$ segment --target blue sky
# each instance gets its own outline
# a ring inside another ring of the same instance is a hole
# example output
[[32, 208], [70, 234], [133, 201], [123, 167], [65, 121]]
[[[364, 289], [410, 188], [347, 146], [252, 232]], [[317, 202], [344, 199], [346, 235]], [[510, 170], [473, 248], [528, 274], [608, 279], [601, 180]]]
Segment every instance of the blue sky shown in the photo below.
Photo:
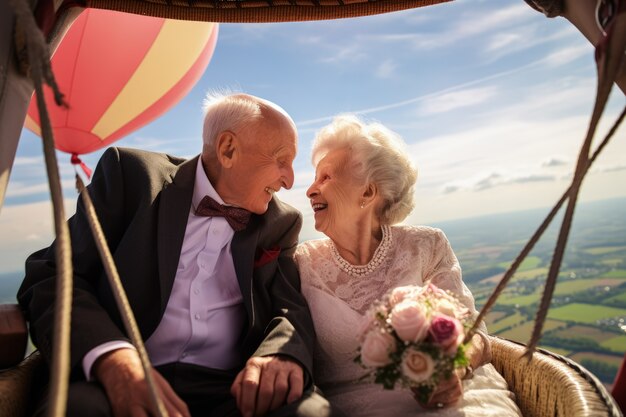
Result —
[[[401, 134], [407, 143], [407, 149], [419, 169], [415, 210], [405, 222], [419, 224], [553, 205], [567, 187], [587, 125], [596, 87], [593, 48], [571, 24], [562, 18], [547, 19], [520, 0], [458, 0], [450, 3], [383, 15], [335, 21], [273, 24], [222, 24], [213, 57], [202, 79], [185, 99], [157, 120], [114, 144], [188, 156], [199, 154], [203, 96], [210, 89], [234, 89], [263, 97], [282, 105], [298, 124], [300, 139], [294, 188], [278, 195], [304, 212], [303, 240], [321, 236], [312, 229], [312, 212], [304, 193], [314, 176], [309, 160], [310, 145], [316, 131], [338, 113], [357, 112], [368, 120], [376, 120]], [[53, 229], [40, 140], [28, 131], [23, 132], [0, 220], [0, 272], [19, 270], [27, 254], [50, 243]], [[626, 145], [622, 128], [583, 184], [582, 202], [626, 195]], [[73, 169], [66, 154], [59, 154], [68, 217], [74, 210]], [[600, 131], [604, 133], [625, 104], [624, 96], [614, 89]], [[83, 157], [84, 161], [94, 169], [101, 151]]]

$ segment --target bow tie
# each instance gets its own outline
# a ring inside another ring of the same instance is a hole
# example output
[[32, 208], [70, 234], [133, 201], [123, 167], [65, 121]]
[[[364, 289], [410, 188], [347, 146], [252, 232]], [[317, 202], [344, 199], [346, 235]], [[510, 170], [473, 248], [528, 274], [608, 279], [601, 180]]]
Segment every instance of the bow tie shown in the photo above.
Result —
[[205, 196], [196, 209], [195, 214], [201, 216], [224, 217], [235, 232], [240, 231], [245, 229], [249, 221], [251, 213], [246, 209], [230, 206], [226, 206], [219, 203], [209, 196]]

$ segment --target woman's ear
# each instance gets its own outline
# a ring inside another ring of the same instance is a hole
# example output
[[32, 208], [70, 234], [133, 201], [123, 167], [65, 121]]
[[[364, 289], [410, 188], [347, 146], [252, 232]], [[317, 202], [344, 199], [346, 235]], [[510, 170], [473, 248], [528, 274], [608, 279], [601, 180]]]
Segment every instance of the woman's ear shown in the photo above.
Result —
[[377, 196], [377, 188], [375, 184], [373, 183], [368, 183], [365, 187], [362, 196], [362, 200], [365, 206], [366, 205], [367, 205], [374, 201]]
[[239, 145], [238, 140], [236, 136], [233, 132], [229, 131], [225, 131], [220, 133], [216, 139], [216, 152], [217, 158], [222, 167], [227, 168], [231, 168], [237, 155], [237, 150]]

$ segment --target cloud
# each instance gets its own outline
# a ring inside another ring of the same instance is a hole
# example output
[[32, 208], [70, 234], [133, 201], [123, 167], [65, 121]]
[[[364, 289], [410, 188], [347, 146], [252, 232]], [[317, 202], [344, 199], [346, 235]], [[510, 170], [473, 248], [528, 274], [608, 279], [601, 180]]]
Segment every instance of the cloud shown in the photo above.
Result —
[[622, 165], [614, 165], [603, 167], [598, 169], [598, 172], [608, 173], [609, 172], [616, 172], [626, 170], [626, 164]]
[[[512, 28], [508, 28], [496, 33], [492, 34], [484, 41], [485, 46], [483, 53], [487, 59], [485, 63], [489, 64], [503, 57], [514, 53], [518, 53], [551, 42], [560, 41], [559, 47], [563, 49], [563, 39], [570, 38], [573, 45], [578, 45], [580, 34], [575, 28], [569, 25], [563, 29], [547, 34], [542, 31], [542, 25], [536, 24], [526, 24]], [[589, 45], [588, 49], [592, 48]]]
[[358, 42], [353, 44], [334, 47], [331, 55], [321, 59], [320, 61], [324, 63], [334, 64], [338, 64], [344, 62], [348, 62], [352, 63], [360, 61], [368, 56], [361, 50], [362, 46]]
[[592, 55], [593, 48], [589, 45], [584, 44], [576, 46], [566, 47], [551, 53], [545, 57], [544, 61], [547, 66], [551, 67], [555, 67], [564, 65], [573, 61], [585, 55], [592, 59]]
[[[531, 174], [529, 175], [512, 178], [507, 182], [509, 183], [516, 184], [520, 184], [538, 182], [549, 182], [557, 180], [554, 175], [547, 175]], [[501, 185], [508, 184], [506, 182]]]
[[425, 50], [444, 47], [462, 40], [466, 41], [470, 38], [476, 37], [485, 33], [490, 33], [502, 27], [511, 27], [511, 25], [523, 22], [533, 17], [526, 5], [520, 4], [498, 9], [494, 12], [476, 11], [465, 13], [453, 20], [447, 28], [421, 33], [388, 34], [370, 35], [372, 39], [384, 42], [410, 42], [413, 48]]
[[446, 183], [441, 188], [441, 194], [450, 194], [462, 191], [480, 192], [498, 187], [502, 187], [515, 184], [520, 184], [544, 182], [551, 182], [556, 181], [556, 177], [552, 175], [529, 174], [523, 175], [511, 175], [507, 176], [497, 172], [493, 172], [483, 176], [456, 183]]
[[[353, 110], [352, 113], [361, 115], [377, 113], [403, 107], [428, 100], [440, 96], [449, 92], [455, 92], [468, 87], [484, 83], [488, 81], [499, 79], [519, 72], [526, 71], [538, 65], [541, 61], [536, 61], [513, 69], [500, 72], [449, 87], [429, 93], [403, 100], [374, 107]], [[325, 116], [313, 119], [298, 121], [296, 123], [299, 128], [303, 126], [316, 125], [327, 122], [333, 119], [334, 115], [329, 116]]]
[[477, 181], [471, 188], [476, 191], [480, 191], [491, 188], [497, 185], [501, 180], [502, 176], [497, 173], [492, 173], [486, 177]]
[[495, 96], [498, 89], [494, 86], [487, 87], [468, 89], [441, 94], [432, 98], [420, 106], [419, 111], [420, 115], [429, 115], [448, 112], [454, 110], [479, 104], [484, 102]]
[[13, 165], [15, 166], [32, 165], [43, 165], [44, 163], [44, 158], [42, 157], [19, 157], [19, 156], [14, 159]]
[[[5, 205], [0, 216], [0, 264], [3, 271], [15, 271], [23, 269], [24, 261], [29, 254], [50, 244], [54, 238], [54, 230], [52, 210], [50, 200], [40, 202], [11, 206]], [[74, 211], [75, 199], [64, 199], [65, 214], [69, 217]]]
[[[49, 192], [49, 184], [45, 182], [32, 185], [25, 185], [22, 183], [17, 182], [15, 183], [11, 183], [7, 190], [6, 197], [8, 198], [21, 197], [35, 195]], [[75, 180], [73, 179], [61, 181], [61, 185], [63, 190], [70, 190], [74, 189], [75, 185]]]
[[552, 157], [542, 162], [541, 165], [543, 167], [549, 168], [561, 166], [568, 165], [568, 161], [566, 159], [558, 157]]
[[393, 76], [397, 67], [397, 66], [393, 60], [387, 59], [381, 63], [377, 68], [375, 74], [379, 78], [389, 78]]

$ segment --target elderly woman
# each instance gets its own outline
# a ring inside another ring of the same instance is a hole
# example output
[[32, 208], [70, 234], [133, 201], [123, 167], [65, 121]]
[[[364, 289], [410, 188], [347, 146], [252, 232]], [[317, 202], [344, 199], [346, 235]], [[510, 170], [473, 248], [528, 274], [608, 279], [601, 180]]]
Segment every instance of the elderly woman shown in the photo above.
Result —
[[488, 339], [478, 333], [474, 338], [468, 353], [471, 364], [438, 385], [428, 403], [420, 407], [406, 390], [383, 390], [381, 386], [361, 380], [365, 370], [353, 361], [358, 345], [358, 329], [366, 310], [387, 291], [397, 286], [433, 284], [454, 293], [472, 313], [476, 313], [472, 295], [462, 280], [458, 261], [442, 231], [429, 227], [397, 226], [414, 207], [413, 192], [417, 174], [405, 152], [400, 138], [380, 124], [364, 124], [354, 116], [339, 116], [318, 134], [314, 143], [312, 160], [316, 168], [316, 179], [307, 192], [314, 214], [316, 229], [329, 238], [304, 242], [298, 248], [295, 256], [301, 274], [302, 290], [309, 303], [317, 335], [316, 360], [316, 382], [330, 401], [351, 417], [429, 415], [428, 409], [444, 407], [430, 412], [447, 416], [463, 415], [498, 416], [520, 415], [504, 380], [488, 362], [490, 358]]

